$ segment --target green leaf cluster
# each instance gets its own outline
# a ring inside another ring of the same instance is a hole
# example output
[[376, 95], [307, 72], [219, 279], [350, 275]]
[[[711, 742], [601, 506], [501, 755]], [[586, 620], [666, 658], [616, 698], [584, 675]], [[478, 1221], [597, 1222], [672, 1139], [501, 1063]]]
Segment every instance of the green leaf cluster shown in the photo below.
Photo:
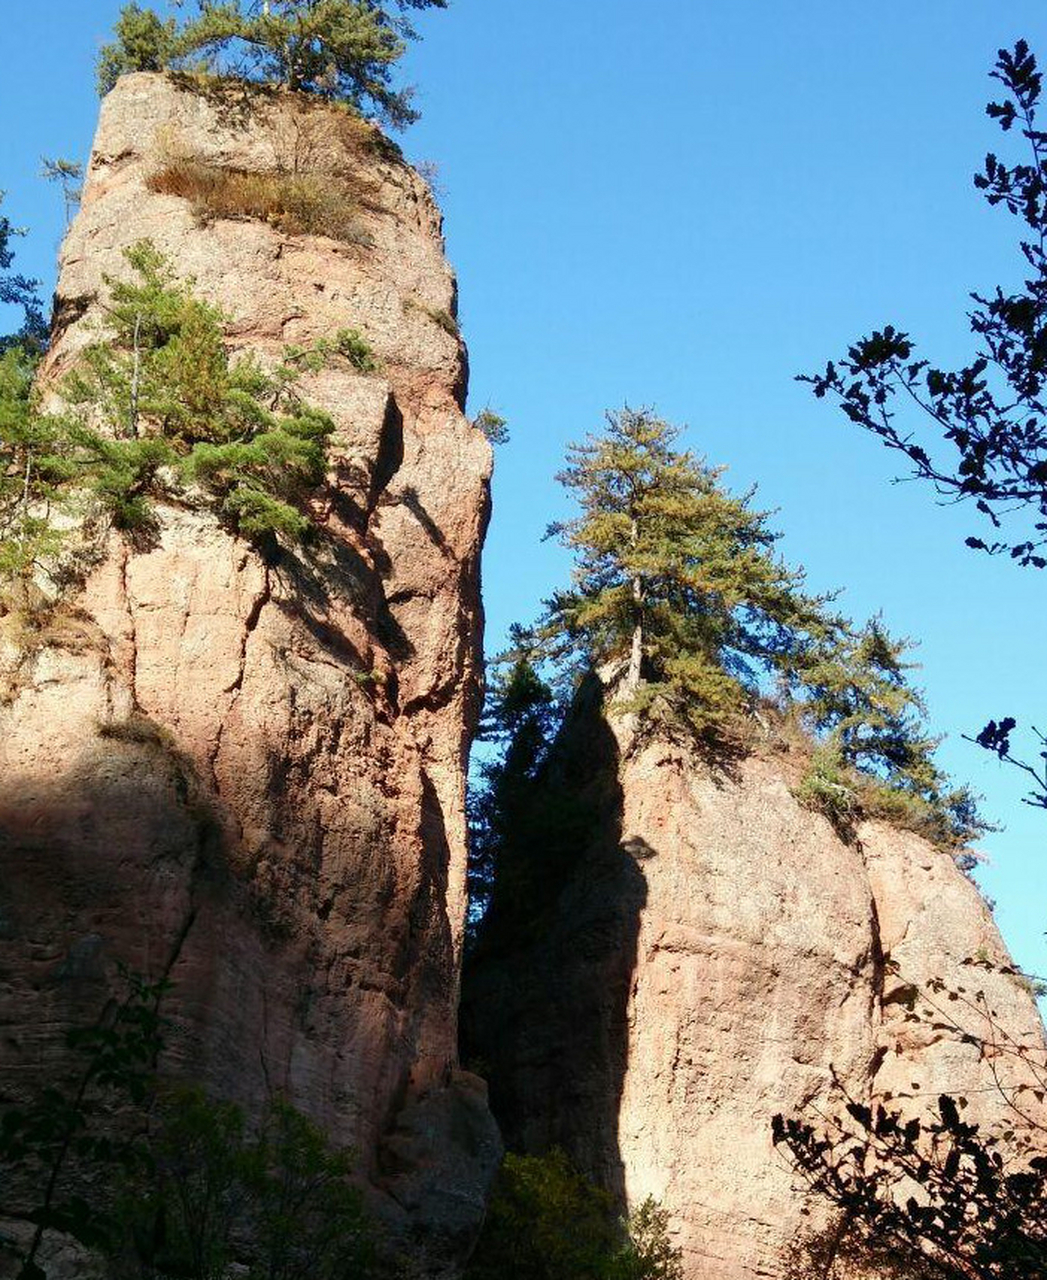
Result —
[[516, 658], [494, 669], [487, 695], [480, 739], [491, 752], [479, 761], [468, 801], [470, 848], [468, 872], [470, 906], [466, 937], [471, 947], [479, 940], [479, 925], [491, 908], [507, 929], [512, 921], [529, 928], [570, 864], [572, 854], [583, 844], [594, 819], [589, 807], [571, 785], [548, 777], [543, 769], [559, 723], [560, 711], [553, 689], [539, 676], [525, 632], [515, 631]]
[[296, 387], [302, 375], [342, 358], [358, 369], [366, 367], [370, 352], [360, 335], [350, 330], [312, 346], [290, 348], [273, 368], [265, 368], [251, 355], [232, 357], [225, 346], [223, 313], [196, 297], [151, 243], [141, 242], [127, 251], [129, 277], [106, 280], [110, 291], [103, 335], [85, 350], [59, 388], [65, 411], [43, 414], [33, 391], [34, 358], [21, 348], [0, 357], [0, 578], [26, 580], [61, 551], [67, 533], [85, 520], [100, 519], [136, 536], [148, 535], [156, 526], [156, 501], [208, 506], [241, 535], [264, 544], [302, 541], [312, 533], [308, 501], [326, 474], [326, 445], [334, 426], [329, 417], [304, 402]]
[[126, 1103], [142, 1106], [150, 1095], [156, 1058], [162, 1044], [163, 1022], [159, 1008], [167, 983], [149, 983], [139, 975], [125, 973], [125, 997], [107, 1007], [94, 1025], [69, 1031], [67, 1045], [77, 1056], [78, 1065], [67, 1080], [48, 1082], [26, 1106], [9, 1106], [0, 1117], [0, 1183], [9, 1195], [21, 1188], [28, 1208], [7, 1203], [5, 1213], [31, 1223], [34, 1230], [25, 1246], [0, 1235], [0, 1249], [17, 1261], [19, 1280], [46, 1280], [38, 1259], [46, 1232], [54, 1230], [68, 1235], [87, 1248], [105, 1250], [112, 1248], [121, 1228], [111, 1206], [85, 1197], [83, 1170], [102, 1172], [109, 1178], [132, 1176], [150, 1164], [150, 1153], [140, 1134], [119, 1124], [119, 1108]]
[[124, 970], [126, 992], [92, 1025], [72, 1030], [66, 1038], [76, 1065], [66, 1080], [48, 1081], [28, 1104], [8, 1106], [0, 1115], [0, 1217], [29, 1222], [33, 1231], [25, 1243], [0, 1233], [0, 1253], [13, 1261], [19, 1280], [48, 1280], [42, 1250], [48, 1232], [60, 1232], [107, 1259], [112, 1277], [149, 1277], [153, 1280], [223, 1280], [235, 1274], [250, 1280], [333, 1280], [369, 1274], [374, 1242], [349, 1151], [333, 1149], [320, 1129], [283, 1099], [273, 1098], [253, 1132], [238, 1104], [211, 1099], [196, 1085], [169, 1085], [156, 1076], [166, 1025], [160, 1007], [169, 985]]
[[104, 95], [124, 72], [201, 66], [344, 101], [359, 109], [370, 103], [393, 125], [400, 128], [416, 119], [408, 91], [393, 87], [392, 70], [405, 51], [405, 39], [415, 34], [403, 15], [409, 10], [445, 7], [446, 0], [396, 0], [395, 5], [369, 0], [263, 0], [259, 4], [238, 0], [197, 0], [196, 14], [180, 23], [132, 3], [125, 6], [116, 27], [114, 41], [103, 48], [98, 65], [98, 89]]
[[157, 72], [167, 69], [179, 55], [178, 26], [175, 18], [162, 19], [154, 10], [142, 7], [137, 3], [128, 3], [121, 11], [114, 29], [114, 39], [100, 50], [96, 71], [96, 81], [99, 95], [103, 96], [111, 90], [121, 75], [130, 72]]
[[[39, 294], [39, 282], [11, 270], [14, 260], [13, 240], [25, 234], [24, 229], [14, 226], [7, 217], [0, 213], [0, 305], [12, 305], [21, 309], [24, 319], [21, 329], [13, 336], [0, 336], [0, 354], [11, 345], [20, 345], [31, 350], [42, 350], [46, 344], [47, 330]], [[5, 194], [0, 190], [0, 204]]]
[[516, 1280], [682, 1280], [681, 1253], [669, 1243], [666, 1214], [650, 1199], [637, 1209], [626, 1224], [617, 1219], [613, 1199], [579, 1173], [560, 1149], [541, 1156], [506, 1155], [492, 1194], [484, 1230], [466, 1274], [466, 1280], [498, 1280], [511, 1275]]
[[257, 1132], [250, 1132], [242, 1109], [234, 1103], [212, 1100], [196, 1085], [164, 1088], [152, 1119], [149, 1166], [126, 1183], [117, 1211], [121, 1233], [118, 1246], [110, 1251], [125, 1274], [219, 1280], [236, 1273], [248, 1280], [334, 1280], [366, 1274], [373, 1252], [372, 1233], [359, 1189], [353, 1184], [354, 1163], [349, 1152], [332, 1148], [320, 1129], [281, 1097], [270, 1100]]
[[0, 357], [0, 580], [27, 580], [38, 567], [59, 553], [63, 538], [50, 519], [53, 506], [59, 501], [64, 484], [71, 478], [72, 468], [68, 446], [55, 422], [34, 412], [32, 383], [39, 359], [37, 353], [20, 345], [10, 347]]

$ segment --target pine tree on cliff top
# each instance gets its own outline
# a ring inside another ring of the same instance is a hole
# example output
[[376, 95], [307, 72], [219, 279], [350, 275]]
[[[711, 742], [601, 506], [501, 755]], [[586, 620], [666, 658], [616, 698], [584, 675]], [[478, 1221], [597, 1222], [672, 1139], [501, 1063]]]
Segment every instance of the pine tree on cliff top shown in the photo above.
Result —
[[578, 499], [580, 515], [551, 529], [576, 555], [573, 586], [548, 600], [541, 630], [551, 657], [604, 671], [615, 689], [618, 709], [637, 715], [640, 725], [709, 739], [720, 737], [774, 687], [798, 709], [802, 720], [823, 742], [820, 768], [829, 759], [842, 780], [823, 779], [822, 800], [835, 788], [851, 796], [855, 769], [892, 798], [891, 813], [947, 844], [962, 844], [981, 829], [970, 793], [951, 790], [932, 758], [937, 742], [924, 730], [922, 698], [907, 681], [906, 642], [893, 640], [878, 620], [858, 630], [830, 606], [832, 597], [807, 594], [803, 572], [787, 568], [773, 552], [779, 536], [768, 528], [766, 513], [751, 509], [751, 492], [738, 498], [721, 488], [718, 472], [675, 446], [680, 432], [647, 410], [609, 413], [605, 432], [570, 447], [567, 467], [558, 478]]
[[370, 104], [395, 127], [402, 127], [418, 117], [410, 105], [411, 91], [392, 87], [392, 69], [405, 51], [405, 40], [415, 35], [406, 16], [409, 10], [446, 7], [446, 0], [396, 0], [393, 5], [375, 0], [196, 0], [196, 15], [178, 23], [132, 2], [123, 8], [115, 30], [115, 40], [102, 49], [98, 66], [98, 88], [104, 95], [124, 72], [199, 68], [237, 75], [351, 103], [358, 109]]
[[550, 530], [577, 555], [573, 587], [549, 601], [544, 626], [562, 654], [572, 652], [595, 665], [619, 664], [624, 700], [631, 709], [705, 729], [742, 709], [766, 672], [774, 670], [791, 679], [803, 654], [843, 633], [844, 621], [828, 609], [828, 600], [803, 593], [803, 573], [787, 569], [772, 553], [777, 536], [767, 528], [767, 515], [750, 508], [751, 494], [736, 498], [718, 485], [719, 472], [674, 447], [680, 432], [648, 411], [626, 409], [608, 415], [606, 432], [569, 447], [568, 466], [557, 478], [576, 495], [582, 514]]

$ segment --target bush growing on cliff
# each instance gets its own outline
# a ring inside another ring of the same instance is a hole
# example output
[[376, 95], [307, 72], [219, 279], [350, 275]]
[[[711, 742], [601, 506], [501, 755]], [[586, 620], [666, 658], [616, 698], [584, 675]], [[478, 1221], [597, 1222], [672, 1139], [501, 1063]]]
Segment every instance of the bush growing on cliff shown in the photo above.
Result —
[[19, 1280], [47, 1280], [43, 1247], [50, 1232], [64, 1235], [106, 1262], [113, 1280], [224, 1280], [236, 1274], [252, 1280], [336, 1280], [369, 1274], [374, 1242], [349, 1152], [333, 1148], [319, 1128], [282, 1098], [271, 1099], [253, 1132], [240, 1106], [210, 1098], [197, 1086], [165, 1082], [156, 1072], [167, 1029], [160, 1007], [170, 985], [127, 973], [125, 997], [109, 1003], [95, 1024], [70, 1031], [66, 1041], [73, 1054], [67, 1077], [47, 1080], [33, 1099], [0, 1110], [0, 1216], [17, 1226], [0, 1235], [0, 1257], [12, 1260]]
[[555, 1150], [544, 1156], [507, 1155], [493, 1191], [483, 1232], [465, 1280], [502, 1280], [510, 1275], [515, 1280], [682, 1280], [681, 1254], [669, 1241], [666, 1214], [651, 1200], [645, 1201], [624, 1224], [615, 1215], [613, 1199], [576, 1171], [562, 1151]]
[[241, 535], [265, 545], [306, 540], [314, 528], [307, 503], [326, 473], [326, 445], [334, 425], [329, 417], [302, 401], [297, 385], [302, 373], [342, 359], [356, 369], [366, 367], [370, 356], [359, 334], [349, 331], [308, 347], [286, 348], [283, 360], [268, 368], [251, 356], [231, 357], [225, 346], [222, 313], [197, 298], [152, 245], [144, 241], [127, 251], [130, 278], [108, 281], [110, 295], [104, 334], [86, 348], [60, 388], [67, 410], [60, 414], [42, 414], [32, 390], [33, 358], [20, 350], [10, 351], [0, 362], [0, 576], [27, 580], [49, 559], [53, 561], [70, 529], [102, 521], [141, 538], [155, 527], [155, 501], [208, 506]]
[[315, 1124], [280, 1097], [269, 1101], [257, 1132], [250, 1133], [241, 1107], [212, 1099], [196, 1086], [163, 1087], [151, 1121], [148, 1165], [125, 1187], [118, 1210], [121, 1233], [114, 1254], [118, 1271], [127, 1276], [216, 1280], [239, 1274], [251, 1280], [338, 1280], [367, 1274], [372, 1255], [372, 1233], [359, 1190], [352, 1181], [354, 1164], [350, 1153], [333, 1148]]
[[446, 7], [446, 0], [395, 0], [394, 4], [362, 0], [197, 0], [197, 14], [178, 24], [134, 3], [124, 7], [117, 25], [114, 42], [103, 48], [98, 67], [98, 87], [104, 95], [125, 71], [149, 71], [198, 65], [347, 102], [359, 109], [369, 104], [394, 126], [400, 128], [418, 118], [410, 103], [410, 91], [393, 88], [392, 69], [405, 52], [405, 39], [415, 35], [407, 19], [408, 11]]
[[119, 1236], [120, 1224], [109, 1195], [113, 1181], [148, 1165], [151, 1155], [140, 1133], [126, 1125], [125, 1108], [147, 1103], [156, 1057], [162, 1044], [160, 1005], [167, 984], [149, 982], [129, 973], [124, 998], [110, 1002], [94, 1025], [69, 1031], [65, 1041], [75, 1056], [67, 1078], [48, 1080], [30, 1102], [6, 1106], [0, 1118], [0, 1215], [29, 1229], [21, 1235], [0, 1233], [0, 1253], [16, 1262], [18, 1280], [47, 1280], [39, 1260], [46, 1233], [61, 1232], [88, 1249], [110, 1251]]
[[96, 84], [100, 96], [107, 94], [114, 86], [121, 75], [130, 72], [155, 72], [165, 70], [179, 54], [177, 23], [174, 18], [163, 19], [152, 9], [144, 9], [137, 3], [129, 3], [121, 11], [114, 29], [114, 40], [103, 47], [99, 55], [96, 71]]

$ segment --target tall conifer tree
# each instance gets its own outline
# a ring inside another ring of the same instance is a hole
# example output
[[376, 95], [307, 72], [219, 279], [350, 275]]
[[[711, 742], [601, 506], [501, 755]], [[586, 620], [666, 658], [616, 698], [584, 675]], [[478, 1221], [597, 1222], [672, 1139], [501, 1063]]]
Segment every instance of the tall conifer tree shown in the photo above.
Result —
[[719, 472], [675, 447], [680, 432], [651, 413], [626, 409], [608, 415], [606, 433], [570, 447], [568, 465], [558, 479], [576, 495], [582, 514], [552, 529], [576, 555], [573, 587], [549, 600], [543, 629], [560, 655], [571, 652], [596, 665], [615, 664], [628, 708], [704, 730], [738, 711], [771, 670], [791, 681], [804, 654], [842, 634], [845, 621], [828, 609], [828, 598], [805, 594], [802, 572], [787, 569], [772, 553], [778, 535], [768, 529], [766, 513], [751, 509], [751, 493], [738, 498], [718, 486]]

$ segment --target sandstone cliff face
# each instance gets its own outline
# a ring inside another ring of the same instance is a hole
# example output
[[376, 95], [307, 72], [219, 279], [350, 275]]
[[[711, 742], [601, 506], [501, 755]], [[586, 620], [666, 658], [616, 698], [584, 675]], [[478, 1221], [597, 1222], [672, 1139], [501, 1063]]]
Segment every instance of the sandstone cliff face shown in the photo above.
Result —
[[[379, 370], [367, 376], [332, 368], [309, 378], [303, 391], [336, 419], [331, 481], [317, 503], [325, 534], [310, 563], [285, 554], [271, 564], [204, 513], [164, 508], [158, 545], [136, 553], [114, 534], [83, 588], [30, 643], [7, 628], [0, 650], [0, 997], [6, 1084], [31, 1084], [45, 1068], [63, 1026], [97, 1011], [117, 960], [172, 979], [170, 1065], [251, 1106], [278, 1089], [359, 1153], [364, 1171], [395, 1198], [400, 1178], [416, 1219], [424, 1217], [427, 1167], [462, 1219], [476, 1218], [498, 1144], [475, 1083], [456, 1074], [456, 1012], [464, 904], [464, 763], [475, 710], [481, 631], [478, 566], [488, 507], [489, 447], [463, 416], [466, 354], [454, 328], [455, 282], [444, 257], [439, 216], [423, 182], [386, 148], [368, 145], [337, 110], [276, 94], [210, 97], [159, 75], [126, 76], [104, 103], [81, 210], [62, 251], [56, 338], [45, 375], [52, 386], [97, 332], [107, 276], [125, 276], [124, 247], [147, 237], [229, 317], [229, 343], [264, 358], [346, 327], [360, 330], [375, 352]], [[361, 191], [357, 244], [283, 232], [257, 219], [198, 221], [186, 200], [152, 191], [147, 180], [173, 154], [238, 171], [346, 171]], [[439, 1126], [457, 1133], [437, 1150], [425, 1149]]]
[[[908, 1019], [907, 986], [939, 977], [950, 986], [984, 991], [1000, 1027], [1042, 1051], [1044, 1034], [1033, 1000], [1019, 978], [962, 964], [969, 957], [996, 966], [1010, 964], [989, 910], [950, 858], [915, 835], [865, 823], [858, 844], [845, 844], [826, 820], [798, 806], [781, 759], [753, 755], [715, 772], [673, 748], [652, 744], [630, 754], [627, 734], [589, 706], [568, 725], [553, 765], [561, 782], [590, 799], [606, 819], [588, 847], [577, 850], [539, 924], [524, 934], [494, 917], [465, 981], [463, 1044], [490, 1078], [493, 1105], [510, 1147], [565, 1146], [589, 1173], [632, 1205], [653, 1194], [669, 1211], [688, 1280], [741, 1280], [782, 1274], [782, 1249], [803, 1222], [804, 1192], [771, 1142], [771, 1117], [831, 1103], [835, 1070], [852, 1097], [915, 1107], [945, 1091], [969, 1096], [975, 1119], [1000, 1118], [1002, 1109], [989, 1061], [945, 1026]], [[973, 1032], [986, 1031], [975, 1012], [962, 1011]]]

